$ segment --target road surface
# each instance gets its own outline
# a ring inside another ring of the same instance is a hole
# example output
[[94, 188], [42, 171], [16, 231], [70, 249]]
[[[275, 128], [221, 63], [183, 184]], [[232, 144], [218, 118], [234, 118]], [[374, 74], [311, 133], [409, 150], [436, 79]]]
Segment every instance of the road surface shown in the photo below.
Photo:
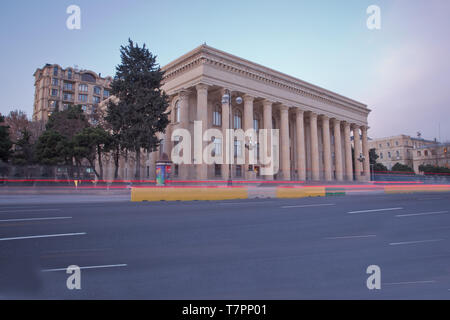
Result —
[[[28, 298], [49, 299], [450, 299], [450, 193], [424, 194], [355, 196], [297, 199], [263, 199], [207, 202], [131, 203], [124, 197], [66, 197], [55, 200], [50, 196], [4, 197], [0, 199], [0, 299]], [[71, 265], [81, 266], [81, 290], [68, 290], [66, 268]], [[381, 271], [381, 289], [368, 290], [367, 285], [367, 266], [378, 265]]]

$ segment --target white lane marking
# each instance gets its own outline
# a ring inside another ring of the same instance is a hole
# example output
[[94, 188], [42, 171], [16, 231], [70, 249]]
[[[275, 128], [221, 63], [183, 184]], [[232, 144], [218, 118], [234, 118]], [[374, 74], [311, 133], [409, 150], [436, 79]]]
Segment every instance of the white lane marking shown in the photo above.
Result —
[[421, 243], [436, 242], [446, 240], [444, 239], [431, 239], [429, 240], [424, 240], [414, 241], [398, 242], [390, 243], [388, 244], [392, 246], [401, 245], [417, 244]]
[[398, 207], [394, 208], [389, 208], [375, 209], [363, 210], [347, 212], [352, 214], [355, 213], [365, 213], [374, 212], [387, 211], [400, 210], [404, 209], [401, 207]]
[[74, 233], [58, 234], [44, 235], [26, 236], [18, 237], [4, 238], [0, 238], [0, 241], [20, 240], [27, 239], [45, 238], [58, 237], [71, 236], [86, 235], [85, 231], [80, 233]]
[[329, 206], [333, 206], [336, 204], [313, 204], [309, 205], [301, 205], [285, 206], [280, 207], [284, 209], [293, 208], [301, 208], [312, 207]]
[[334, 237], [330, 237], [324, 238], [328, 240], [343, 239], [348, 239], [359, 238], [363, 238], [376, 237], [376, 235], [355, 235], [353, 236], [344, 236]]
[[420, 198], [416, 200], [420, 201], [435, 200], [440, 200], [444, 198]]
[[257, 204], [272, 203], [276, 201], [262, 201], [248, 202], [242, 201], [244, 202], [228, 202], [218, 203], [221, 205], [234, 205], [251, 204]]
[[437, 282], [434, 280], [421, 280], [423, 281], [418, 281], [402, 282], [384, 283], [381, 284], [383, 285], [401, 285], [416, 284], [420, 284], [433, 283]]
[[[80, 267], [80, 269], [95, 269], [106, 268], [125, 267], [128, 265], [126, 264], [116, 264], [114, 265], [104, 265], [92, 266], [88, 266]], [[58, 268], [54, 269], [48, 269], [40, 270], [43, 272], [50, 272], [65, 271], [68, 269], [66, 268]]]
[[44, 218], [32, 218], [14, 219], [10, 219], [0, 220], [0, 222], [14, 222], [29, 221], [33, 221], [50, 220], [57, 220], [70, 219], [73, 217], [46, 217]]
[[447, 213], [450, 211], [437, 211], [433, 212], [428, 212], [420, 213], [408, 214], [396, 215], [396, 217], [402, 217], [419, 216], [427, 215], [440, 214]]
[[61, 211], [61, 209], [30, 209], [26, 210], [14, 210], [0, 211], [0, 213], [14, 213], [31, 212], [39, 212], [46, 211], [44, 212], [51, 211]]

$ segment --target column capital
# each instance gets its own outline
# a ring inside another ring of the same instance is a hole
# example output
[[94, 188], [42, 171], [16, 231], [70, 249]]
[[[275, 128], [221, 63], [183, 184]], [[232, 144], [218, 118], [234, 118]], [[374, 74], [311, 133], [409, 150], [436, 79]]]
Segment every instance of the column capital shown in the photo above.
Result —
[[360, 126], [356, 124], [352, 123], [350, 126], [352, 130], [359, 130], [360, 128]]
[[190, 93], [190, 91], [186, 89], [183, 89], [178, 92], [179, 99], [184, 100], [188, 98]]
[[244, 102], [247, 103], [253, 103], [255, 98], [255, 97], [252, 96], [247, 94], [244, 94], [243, 97]]
[[199, 85], [198, 83], [195, 87], [197, 91], [205, 91], [205, 90], [207, 91], [209, 87], [209, 85], [201, 83]]
[[265, 107], [272, 107], [273, 103], [272, 101], [265, 99], [264, 98], [263, 105]]
[[303, 110], [299, 108], [295, 108], [295, 111], [296, 115], [303, 116], [304, 114], [304, 110]]
[[331, 120], [334, 125], [339, 125], [343, 122], [342, 121], [336, 118], [332, 118]]
[[289, 111], [289, 107], [285, 105], [280, 105], [279, 108], [281, 112], [287, 112]]
[[364, 125], [360, 127], [362, 132], [367, 132], [369, 128], [368, 126]]
[[324, 114], [320, 115], [320, 119], [323, 121], [328, 121], [331, 119], [326, 115], [322, 115]]
[[319, 115], [311, 111], [307, 112], [309, 113], [309, 117], [312, 119], [313, 119], [317, 120], [318, 116]]

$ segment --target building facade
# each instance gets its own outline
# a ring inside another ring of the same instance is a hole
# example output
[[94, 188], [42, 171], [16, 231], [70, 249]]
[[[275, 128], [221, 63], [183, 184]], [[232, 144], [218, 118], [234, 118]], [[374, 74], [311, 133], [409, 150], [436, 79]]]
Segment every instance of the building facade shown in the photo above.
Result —
[[419, 173], [417, 164], [417, 171], [415, 165], [415, 159], [421, 158], [422, 149], [426, 150], [427, 147], [436, 145], [436, 141], [422, 139], [405, 135], [399, 135], [375, 139], [369, 141], [369, 148], [374, 149], [378, 157], [377, 162], [386, 166], [388, 170], [391, 170], [393, 166], [398, 163], [412, 167], [416, 173]]
[[432, 144], [426, 145], [416, 148], [413, 152], [413, 168], [416, 173], [420, 173], [419, 167], [422, 165], [431, 165], [437, 167], [443, 167], [450, 168], [450, 143], [436, 143]]
[[[321, 88], [298, 79], [205, 45], [204, 44], [161, 68], [165, 72], [163, 89], [170, 98], [170, 123], [165, 134], [160, 136], [163, 142], [159, 151], [148, 154], [141, 168], [141, 177], [154, 178], [155, 161], [159, 159], [171, 158], [172, 151], [179, 141], [175, 133], [179, 129], [185, 129], [193, 135], [196, 121], [203, 123], [201, 135], [208, 129], [215, 129], [225, 137], [227, 129], [279, 129], [279, 150], [274, 150], [272, 155], [280, 169], [273, 175], [260, 175], [262, 164], [251, 165], [245, 156], [245, 163], [231, 165], [231, 176], [235, 179], [250, 180], [267, 179], [287, 180], [364, 181], [370, 179], [369, 148], [367, 135], [369, 110], [366, 105]], [[171, 179], [186, 180], [225, 180], [229, 178], [230, 166], [225, 160], [225, 151], [228, 141], [219, 141], [213, 137], [210, 142], [215, 144], [215, 152], [224, 158], [223, 163], [207, 164], [173, 164]], [[121, 161], [120, 178], [132, 178], [134, 169], [132, 161]], [[251, 152], [245, 146], [249, 142], [234, 140], [235, 155]], [[231, 92], [231, 110], [228, 102], [223, 102], [223, 95]], [[113, 170], [110, 163], [108, 178]], [[192, 144], [192, 156], [196, 152]]]
[[46, 64], [43, 68], [39, 68], [34, 72], [35, 84], [35, 91], [33, 115], [33, 120], [46, 122], [51, 113], [57, 110], [64, 110], [70, 105], [81, 105], [87, 115], [94, 113], [96, 108], [100, 102], [109, 97], [110, 93], [109, 88], [112, 78], [108, 77], [103, 78], [98, 74], [92, 71], [86, 70], [79, 70], [71, 67], [64, 69], [56, 64]]

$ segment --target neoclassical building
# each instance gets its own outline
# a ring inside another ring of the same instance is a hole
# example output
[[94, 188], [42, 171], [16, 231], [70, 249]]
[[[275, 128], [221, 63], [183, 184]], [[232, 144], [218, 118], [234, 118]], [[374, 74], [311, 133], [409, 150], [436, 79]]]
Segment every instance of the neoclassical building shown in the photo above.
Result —
[[[170, 96], [171, 122], [164, 137], [164, 142], [159, 154], [150, 155], [148, 165], [153, 167], [153, 162], [164, 153], [170, 155], [175, 142], [171, 141], [173, 131], [179, 127], [194, 132], [194, 121], [203, 121], [203, 130], [214, 128], [222, 130], [224, 136], [231, 123], [232, 129], [279, 129], [279, 154], [273, 154], [280, 168], [275, 176], [258, 176], [258, 165], [252, 166], [248, 163], [239, 165], [235, 164], [231, 167], [233, 179], [322, 180], [368, 180], [370, 176], [368, 141], [367, 134], [369, 109], [363, 104], [290, 76], [208, 46], [202, 45], [163, 67], [165, 74], [163, 90]], [[179, 164], [171, 171], [174, 178], [196, 180], [227, 179], [229, 174], [229, 164], [208, 165], [204, 164]], [[227, 89], [232, 95], [231, 111], [228, 103], [223, 103], [222, 98]], [[249, 152], [242, 142], [233, 146], [242, 150], [236, 152]], [[221, 141], [216, 141], [220, 149], [225, 147]], [[236, 97], [241, 97], [243, 102], [238, 105]]]
[[[177, 143], [177, 137], [172, 134], [177, 129], [185, 129], [194, 134], [194, 121], [202, 121], [203, 130], [214, 128], [222, 131], [224, 136], [231, 123], [232, 129], [279, 129], [279, 151], [274, 151], [273, 156], [279, 169], [275, 175], [260, 175], [261, 169], [258, 164], [253, 166], [248, 163], [248, 156], [245, 164], [232, 164], [231, 169], [232, 179], [247, 180], [279, 180], [364, 181], [370, 179], [369, 153], [367, 131], [369, 110], [366, 105], [282, 73], [205, 45], [201, 45], [162, 68], [165, 72], [163, 89], [170, 98], [170, 118], [171, 122], [162, 138], [163, 142], [159, 151], [148, 154], [141, 169], [141, 176], [153, 179], [155, 175], [155, 162], [159, 159], [170, 157], [172, 150]], [[202, 164], [174, 164], [172, 168], [171, 180], [228, 180], [229, 164]], [[121, 162], [120, 178], [132, 178], [134, 170], [132, 163]], [[234, 141], [235, 155], [251, 152], [245, 147], [245, 142]], [[216, 152], [224, 154], [225, 142], [215, 138]], [[231, 92], [231, 110], [221, 97], [227, 92]]]

